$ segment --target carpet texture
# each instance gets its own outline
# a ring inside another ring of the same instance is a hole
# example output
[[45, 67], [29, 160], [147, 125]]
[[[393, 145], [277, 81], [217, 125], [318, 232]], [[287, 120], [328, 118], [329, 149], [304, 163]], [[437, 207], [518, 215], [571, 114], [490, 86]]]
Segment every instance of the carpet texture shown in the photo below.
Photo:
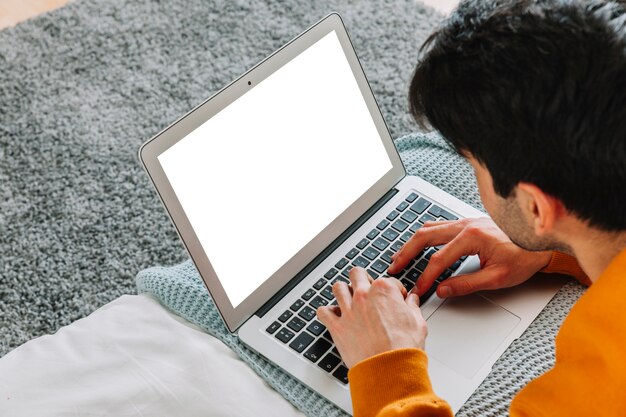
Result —
[[312, 1], [174, 0], [84, 0], [0, 32], [0, 355], [36, 336], [53, 332], [125, 293], [135, 293], [134, 278], [139, 270], [157, 264], [172, 265], [188, 258], [136, 157], [138, 146], [287, 41], [331, 11], [341, 12], [393, 137], [399, 137], [416, 129], [407, 112], [406, 91], [419, 46], [443, 16], [417, 4], [415, 0], [346, 1], [320, 0]]

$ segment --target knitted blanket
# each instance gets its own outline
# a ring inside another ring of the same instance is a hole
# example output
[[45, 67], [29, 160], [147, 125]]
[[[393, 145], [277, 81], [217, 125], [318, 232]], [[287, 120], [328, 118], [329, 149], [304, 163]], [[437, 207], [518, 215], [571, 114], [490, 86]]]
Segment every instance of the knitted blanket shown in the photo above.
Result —
[[[154, 267], [141, 271], [136, 278], [138, 291], [152, 294], [165, 306], [221, 340], [275, 389], [305, 414], [310, 417], [346, 416], [344, 412], [248, 348], [227, 330], [191, 260], [169, 267]], [[529, 381], [548, 370], [554, 363], [554, 339], [557, 331], [570, 308], [583, 293], [585, 288], [573, 281], [564, 286], [546, 308], [520, 338], [513, 343], [496, 363], [490, 375], [460, 410], [457, 416], [507, 416], [508, 406], [514, 394]], [[479, 209], [483, 209], [477, 191], [472, 169], [466, 161], [451, 150], [437, 134], [426, 134], [415, 133], [396, 140], [397, 147], [408, 173], [419, 176]]]

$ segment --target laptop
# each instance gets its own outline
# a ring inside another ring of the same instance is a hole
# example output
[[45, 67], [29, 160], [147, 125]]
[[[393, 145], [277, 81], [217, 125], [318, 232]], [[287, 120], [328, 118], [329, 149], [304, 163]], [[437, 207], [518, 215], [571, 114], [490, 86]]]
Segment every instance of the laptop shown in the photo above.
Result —
[[[332, 12], [141, 146], [139, 156], [161, 200], [229, 330], [237, 334], [242, 342], [347, 412], [352, 413], [347, 370], [326, 328], [316, 319], [316, 307], [335, 303], [331, 287], [336, 280], [347, 281], [351, 267], [364, 267], [374, 279], [384, 276], [391, 257], [424, 222], [485, 216], [481, 212], [418, 177], [407, 175], [339, 14]], [[432, 289], [422, 298], [422, 311], [429, 324], [429, 337], [426, 342], [431, 380], [436, 393], [448, 401], [456, 413], [482, 381], [503, 352], [528, 326], [558, 290], [562, 281], [532, 280], [517, 289], [441, 300]], [[428, 248], [397, 277], [410, 290], [437, 248]], [[437, 281], [477, 269], [480, 263], [475, 255], [457, 260]]]

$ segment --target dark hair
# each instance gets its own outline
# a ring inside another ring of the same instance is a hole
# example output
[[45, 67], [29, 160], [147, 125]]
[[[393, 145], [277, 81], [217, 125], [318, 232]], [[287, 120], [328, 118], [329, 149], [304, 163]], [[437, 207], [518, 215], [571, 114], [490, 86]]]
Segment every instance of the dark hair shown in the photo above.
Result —
[[591, 225], [607, 231], [626, 231], [626, 7], [621, 1], [577, 1], [523, 0], [475, 1], [465, 1], [425, 43], [410, 85], [409, 96], [410, 112], [422, 127], [433, 126], [461, 154], [469, 153], [486, 167], [493, 178], [495, 192], [508, 198], [518, 183], [529, 182], [562, 201], [568, 210]]

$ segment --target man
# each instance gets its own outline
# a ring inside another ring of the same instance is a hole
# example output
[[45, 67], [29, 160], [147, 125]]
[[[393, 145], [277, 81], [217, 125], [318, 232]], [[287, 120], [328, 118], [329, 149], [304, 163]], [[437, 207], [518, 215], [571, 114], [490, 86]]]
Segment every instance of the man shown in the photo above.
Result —
[[565, 319], [556, 340], [556, 362], [553, 369], [527, 385], [511, 402], [510, 416], [626, 416], [626, 260], [626, 5], [616, 1], [466, 1], [426, 43], [409, 89], [410, 110], [418, 122], [432, 126], [473, 165], [482, 201], [493, 220], [475, 219], [427, 224], [398, 252], [388, 272], [399, 272], [424, 247], [446, 244], [433, 258], [408, 297], [397, 280], [388, 278], [373, 281], [362, 268], [352, 269], [350, 286], [338, 281], [333, 287], [339, 306], [319, 308], [318, 317], [329, 329], [348, 367], [355, 416], [452, 416], [449, 405], [433, 393], [427, 373], [426, 342], [427, 326], [420, 312], [418, 298], [446, 268], [463, 255], [478, 254], [482, 268], [476, 273], [451, 278], [437, 287], [439, 297], [457, 296], [480, 290], [509, 287], [523, 282], [538, 271], [570, 273], [591, 286]]

